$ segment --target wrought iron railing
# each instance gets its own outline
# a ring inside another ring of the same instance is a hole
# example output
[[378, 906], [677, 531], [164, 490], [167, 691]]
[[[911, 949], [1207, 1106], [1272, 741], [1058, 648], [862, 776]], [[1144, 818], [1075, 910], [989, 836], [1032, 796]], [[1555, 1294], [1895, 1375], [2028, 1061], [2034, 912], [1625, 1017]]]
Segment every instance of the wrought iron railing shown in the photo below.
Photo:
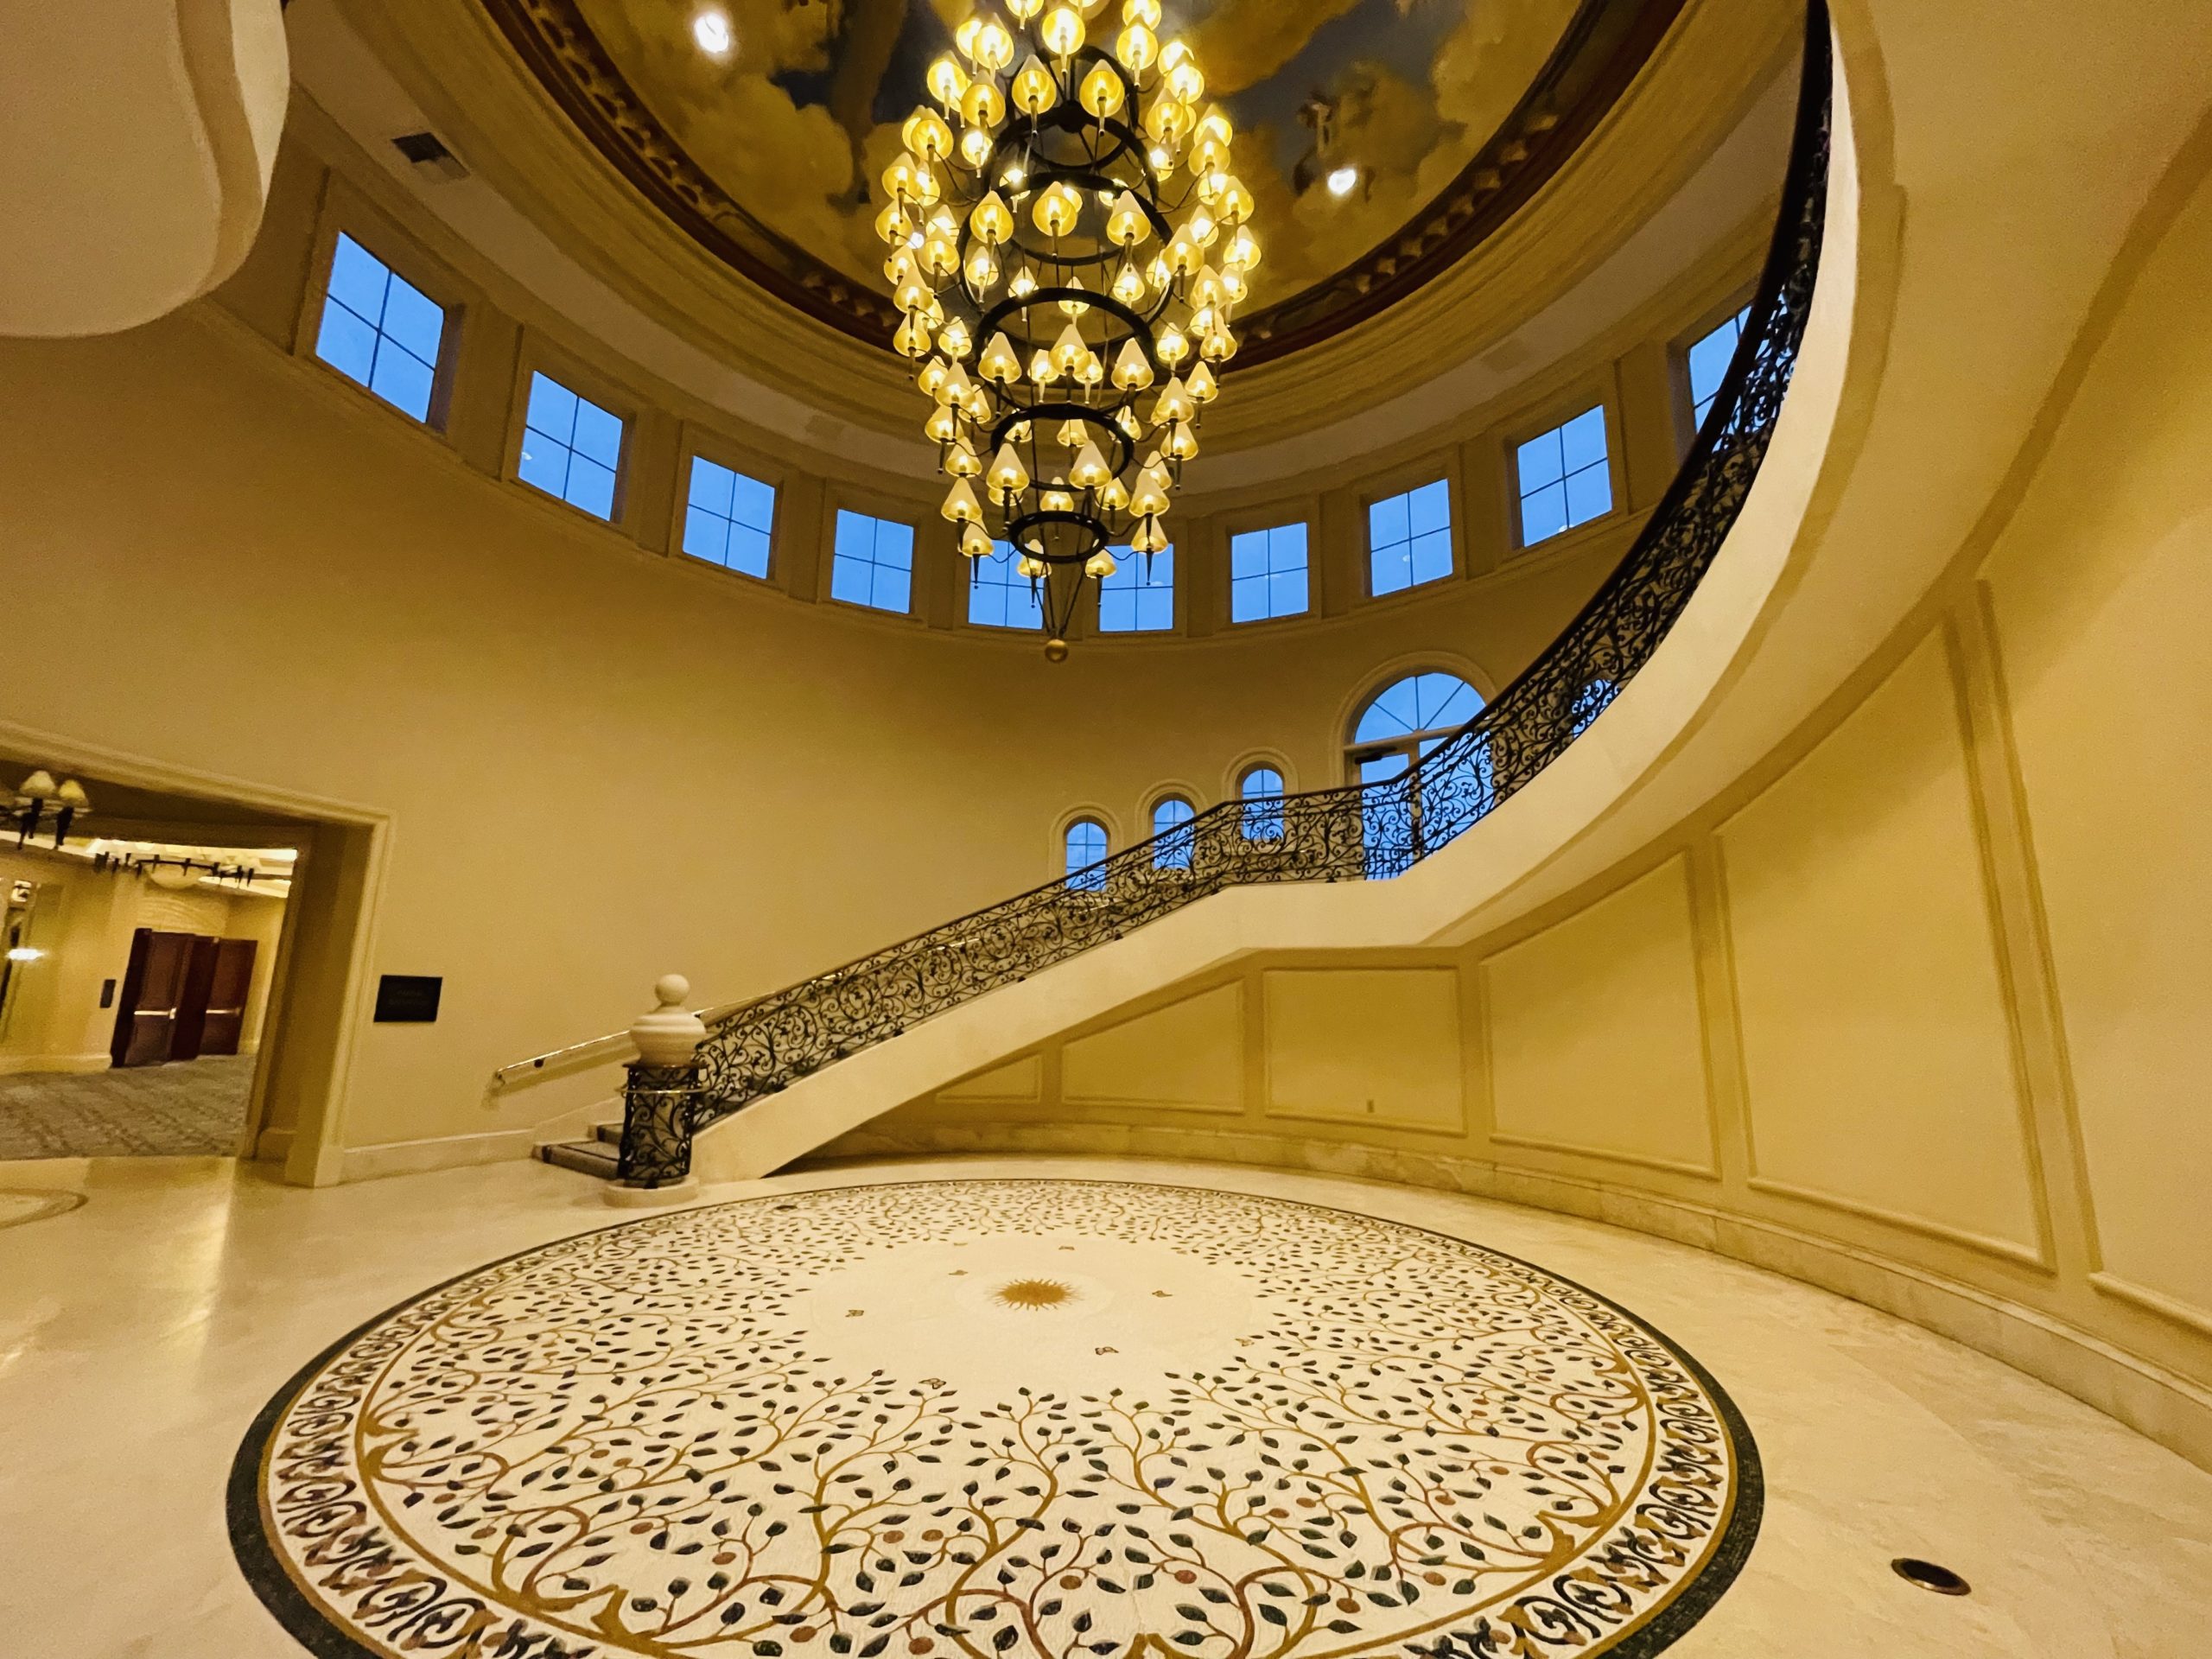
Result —
[[[1738, 349], [1681, 468], [1624, 561], [1553, 645], [1470, 723], [1401, 775], [1383, 781], [1216, 806], [1176, 829], [1058, 880], [752, 1002], [715, 1020], [701, 1049], [696, 1127], [709, 1124], [916, 1023], [1038, 972], [1234, 885], [1394, 878], [1450, 842], [1529, 783], [1578, 736], [1652, 656], [1690, 600], [1747, 499], [1776, 428], [1808, 321], [1821, 249], [1827, 191], [1832, 70], [1824, 0], [1813, 0], [1796, 138], [1777, 230]], [[626, 1138], [623, 1177], [651, 1182], [682, 1173], [658, 1154], [632, 1160], [629, 1140]]]

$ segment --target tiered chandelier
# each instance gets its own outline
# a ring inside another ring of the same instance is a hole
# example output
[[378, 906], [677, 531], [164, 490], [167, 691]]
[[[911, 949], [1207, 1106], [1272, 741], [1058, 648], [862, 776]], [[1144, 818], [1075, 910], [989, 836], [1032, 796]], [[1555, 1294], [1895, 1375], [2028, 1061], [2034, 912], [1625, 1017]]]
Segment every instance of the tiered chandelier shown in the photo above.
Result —
[[1231, 126], [1217, 105], [1200, 112], [1206, 81], [1183, 41], [1161, 42], [1160, 0], [1125, 0], [1110, 51], [1090, 33], [1112, 0], [1003, 0], [1012, 25], [981, 10], [957, 27], [956, 48], [928, 71], [931, 97], [904, 124], [905, 150], [883, 175], [889, 202], [877, 226], [892, 252], [885, 268], [905, 320], [894, 338], [937, 405], [925, 428], [953, 484], [943, 508], [970, 562], [991, 556], [1006, 543], [1040, 600], [1051, 660], [1065, 659], [1068, 629], [1089, 583], [1114, 575], [1119, 546], [1150, 562], [1171, 544], [1163, 520], [1186, 462], [1198, 454], [1200, 410], [1217, 395], [1217, 372], [1237, 351], [1230, 321], [1262, 254], [1249, 224], [1254, 198], [1230, 170]]

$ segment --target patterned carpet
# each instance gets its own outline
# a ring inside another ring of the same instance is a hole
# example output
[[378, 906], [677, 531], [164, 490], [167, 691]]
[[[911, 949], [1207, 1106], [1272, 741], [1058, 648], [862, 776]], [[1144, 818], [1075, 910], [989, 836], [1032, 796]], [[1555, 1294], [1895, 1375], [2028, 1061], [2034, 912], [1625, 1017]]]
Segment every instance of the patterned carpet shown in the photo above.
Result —
[[254, 1056], [210, 1057], [178, 1064], [84, 1074], [22, 1074], [0, 1077], [0, 1160], [131, 1155], [233, 1155], [242, 1132], [253, 1077]]
[[593, 1232], [467, 1274], [365, 1325], [297, 1376], [260, 1416], [233, 1466], [229, 1522], [247, 1577], [275, 1614], [316, 1655], [375, 1659], [433, 1650], [479, 1659], [1347, 1659], [1353, 1654], [1631, 1659], [1669, 1646], [1726, 1588], [1758, 1530], [1761, 1478], [1749, 1433], [1716, 1382], [1631, 1313], [1540, 1268], [1449, 1236], [1340, 1211], [1206, 1189], [1071, 1180], [946, 1181], [844, 1188], [718, 1205]]

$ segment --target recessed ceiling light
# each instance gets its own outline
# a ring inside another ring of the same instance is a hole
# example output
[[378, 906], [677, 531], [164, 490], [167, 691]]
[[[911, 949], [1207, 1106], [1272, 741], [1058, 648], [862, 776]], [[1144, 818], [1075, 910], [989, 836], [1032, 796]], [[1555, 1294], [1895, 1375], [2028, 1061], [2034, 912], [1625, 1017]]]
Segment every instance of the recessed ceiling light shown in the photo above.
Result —
[[726, 58], [734, 45], [733, 29], [728, 16], [719, 10], [707, 9], [696, 13], [691, 28], [695, 40], [702, 51], [716, 59]]
[[1354, 166], [1347, 166], [1332, 170], [1326, 177], [1326, 186], [1332, 194], [1338, 198], [1348, 196], [1357, 185], [1360, 176], [1359, 169]]

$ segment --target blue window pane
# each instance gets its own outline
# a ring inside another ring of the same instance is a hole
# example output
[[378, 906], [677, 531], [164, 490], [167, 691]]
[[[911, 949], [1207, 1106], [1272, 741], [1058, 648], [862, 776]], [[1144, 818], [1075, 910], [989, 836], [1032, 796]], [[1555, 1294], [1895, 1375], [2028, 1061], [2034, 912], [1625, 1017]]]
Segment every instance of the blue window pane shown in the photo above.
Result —
[[687, 555], [721, 564], [727, 563], [729, 525], [728, 520], [695, 505], [687, 510], [682, 550]]
[[403, 279], [394, 276], [390, 283], [381, 327], [387, 338], [427, 365], [435, 365], [437, 360], [446, 318], [444, 309]]
[[1605, 412], [1601, 404], [1520, 448], [1522, 544], [1531, 546], [1611, 512], [1612, 504]]
[[1570, 473], [1605, 461], [1607, 454], [1606, 435], [1603, 407], [1594, 408], [1565, 424], [1560, 429], [1566, 467]]
[[974, 562], [970, 575], [969, 620], [975, 625], [1026, 629], [1041, 629], [1043, 620], [1040, 601], [1034, 582], [1019, 574], [1012, 544], [999, 541], [993, 555]]
[[1454, 675], [1433, 671], [1396, 681], [1376, 695], [1363, 712], [1356, 728], [1355, 741], [1363, 744], [1457, 729], [1481, 711], [1482, 700], [1472, 686]]
[[1554, 484], [1522, 499], [1522, 539], [1525, 545], [1534, 545], [1561, 532], [1567, 527], [1566, 489], [1563, 484]]
[[1269, 613], [1266, 589], [1268, 580], [1264, 575], [1233, 579], [1231, 586], [1231, 619], [1233, 622], [1244, 622], [1266, 619]]
[[526, 429], [517, 475], [523, 481], [557, 497], [563, 495], [567, 483], [569, 451], [564, 447], [535, 431]]
[[1107, 883], [1107, 873], [1100, 865], [1107, 855], [1108, 840], [1103, 827], [1091, 820], [1080, 820], [1068, 829], [1065, 841], [1065, 863], [1069, 887], [1077, 891], [1096, 892], [1103, 890]]
[[912, 527], [841, 509], [836, 520], [831, 578], [831, 597], [848, 602], [903, 613], [910, 610]]
[[691, 460], [683, 547], [684, 553], [763, 579], [768, 571], [774, 491], [771, 487], [698, 455]]
[[766, 579], [770, 566], [771, 539], [766, 532], [739, 524], [730, 530], [726, 565], [755, 578]]
[[1609, 469], [1601, 464], [1572, 475], [1567, 482], [1567, 515], [1570, 524], [1580, 524], [1602, 516], [1611, 510], [1612, 501]]
[[1279, 573], [1269, 579], [1269, 614], [1274, 618], [1303, 614], [1309, 608], [1308, 573], [1302, 569]]
[[690, 505], [726, 519], [731, 516], [732, 497], [736, 476], [729, 470], [703, 458], [695, 456], [692, 461], [687, 500]]
[[1231, 621], [1256, 621], [1302, 613], [1307, 607], [1307, 526], [1300, 523], [1239, 535], [1232, 538]]
[[318, 358], [419, 422], [429, 418], [445, 322], [444, 309], [393, 273], [358, 242], [341, 233], [334, 247], [315, 348]]
[[578, 508], [602, 519], [613, 518], [616, 476], [614, 470], [578, 454], [571, 457], [568, 486], [564, 499]]
[[1240, 783], [1239, 798], [1245, 803], [1241, 830], [1247, 840], [1279, 840], [1283, 832], [1284, 819], [1281, 801], [1285, 784], [1281, 772], [1264, 766], [1248, 772]]
[[1373, 503], [1370, 507], [1370, 546], [1378, 549], [1404, 543], [1410, 536], [1408, 497], [1402, 494]]
[[350, 236], [340, 233], [334, 247], [327, 292], [374, 327], [382, 321], [386, 290], [391, 276], [389, 268]]
[[1102, 632], [1164, 631], [1173, 627], [1174, 554], [1172, 547], [1147, 559], [1126, 547], [1111, 549], [1118, 564], [1115, 573], [1100, 582], [1099, 625]]
[[1192, 867], [1196, 834], [1189, 827], [1195, 817], [1195, 809], [1189, 802], [1171, 796], [1157, 804], [1153, 813], [1154, 867], [1159, 869], [1188, 869]]
[[734, 474], [731, 515], [736, 523], [766, 534], [772, 531], [775, 499], [775, 491], [772, 486], [746, 475]]
[[1265, 532], [1237, 534], [1231, 538], [1231, 574], [1233, 582], [1265, 575], [1267, 569], [1268, 554], [1268, 537]]
[[1452, 574], [1452, 543], [1448, 531], [1433, 532], [1417, 537], [1412, 545], [1410, 562], [1412, 584], [1419, 585], [1446, 577]]
[[1395, 751], [1383, 756], [1362, 761], [1360, 765], [1360, 781], [1363, 783], [1382, 782], [1402, 774], [1412, 764], [1410, 757], [1404, 753]]
[[1695, 419], [1700, 427], [1708, 415], [1739, 344], [1749, 315], [1748, 306], [1693, 345], [1688, 355], [1688, 369]]
[[527, 425], [566, 447], [571, 441], [579, 399], [574, 392], [542, 373], [534, 373], [527, 403], [525, 416]]
[[573, 445], [578, 453], [612, 470], [619, 465], [624, 423], [611, 413], [585, 399], [578, 398]]
[[1555, 430], [1518, 446], [1517, 466], [1521, 493], [1524, 495], [1560, 480], [1564, 471], [1563, 454], [1559, 433]]
[[431, 401], [434, 375], [431, 367], [404, 351], [393, 348], [389, 340], [379, 351], [369, 386], [377, 394], [419, 421], [427, 419]]
[[1441, 480], [1370, 506], [1370, 592], [1379, 597], [1450, 575], [1452, 569], [1449, 486]]
[[377, 333], [372, 326], [342, 305], [334, 302], [326, 305], [316, 344], [317, 357], [358, 383], [366, 386], [370, 379], [378, 342]]

